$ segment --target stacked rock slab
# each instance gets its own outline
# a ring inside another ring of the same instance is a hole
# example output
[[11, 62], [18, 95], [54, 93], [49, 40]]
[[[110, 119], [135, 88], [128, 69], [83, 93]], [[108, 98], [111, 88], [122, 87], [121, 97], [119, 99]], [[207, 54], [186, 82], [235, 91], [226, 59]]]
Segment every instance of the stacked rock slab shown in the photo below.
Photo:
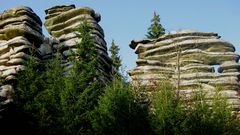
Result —
[[210, 95], [214, 93], [217, 88], [221, 88], [221, 93], [226, 96], [234, 108], [240, 108], [239, 92], [240, 88], [240, 84], [239, 80], [240, 74], [240, 66], [238, 63], [239, 55], [235, 53], [235, 48], [231, 43], [221, 40], [217, 33], [209, 33], [186, 30], [168, 33], [156, 39], [146, 39], [134, 41], [131, 42], [130, 47], [135, 50], [135, 53], [138, 54], [138, 58], [136, 62], [137, 66], [135, 69], [128, 71], [133, 83], [149, 86], [153, 86], [158, 82], [168, 79], [179, 89], [181, 94], [190, 94], [199, 88], [207, 91]]
[[13, 88], [11, 84], [6, 82], [11, 82], [12, 79], [14, 79], [16, 74], [20, 71], [24, 69], [23, 62], [29, 58], [31, 50], [37, 48], [41, 44], [43, 40], [42, 29], [42, 23], [39, 17], [34, 13], [32, 9], [28, 7], [20, 6], [7, 10], [0, 14], [0, 76], [2, 81], [3, 79], [6, 83], [0, 86], [0, 112], [3, 108], [3, 106], [12, 101], [11, 96], [13, 92]]
[[51, 36], [55, 38], [59, 41], [59, 44], [54, 44], [53, 49], [60, 51], [64, 59], [63, 64], [64, 67], [67, 72], [71, 66], [71, 64], [68, 60], [69, 56], [74, 52], [76, 51], [76, 44], [82, 41], [78, 38], [76, 33], [76, 29], [81, 25], [84, 20], [88, 20], [87, 21], [91, 28], [91, 35], [94, 39], [94, 43], [97, 49], [100, 56], [100, 59], [101, 71], [105, 74], [103, 79], [107, 79], [110, 78], [111, 65], [111, 61], [109, 57], [108, 58], [106, 43], [104, 39], [104, 34], [103, 29], [99, 26], [98, 22], [100, 21], [101, 17], [100, 15], [90, 8], [86, 7], [77, 8], [76, 9], [74, 5], [65, 6], [67, 5], [64, 5], [60, 6], [56, 6], [45, 10], [46, 15], [45, 20], [46, 18], [45, 25], [46, 27]]

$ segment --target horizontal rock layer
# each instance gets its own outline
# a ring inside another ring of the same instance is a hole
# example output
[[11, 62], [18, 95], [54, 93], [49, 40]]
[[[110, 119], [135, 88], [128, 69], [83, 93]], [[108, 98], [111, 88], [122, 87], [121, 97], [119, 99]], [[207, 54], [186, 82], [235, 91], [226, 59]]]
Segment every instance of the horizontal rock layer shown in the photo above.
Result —
[[44, 24], [51, 36], [46, 38], [42, 33], [42, 23], [39, 17], [35, 14], [31, 8], [22, 6], [13, 8], [0, 13], [0, 120], [3, 115], [8, 105], [13, 101], [12, 96], [14, 92], [13, 84], [19, 71], [25, 70], [24, 62], [31, 57], [33, 57], [43, 64], [47, 62], [52, 58], [57, 55], [61, 57], [63, 67], [66, 75], [69, 73], [69, 69], [72, 68], [72, 64], [69, 59], [72, 52], [76, 52], [76, 44], [82, 41], [77, 36], [76, 29], [86, 20], [90, 26], [92, 38], [100, 58], [99, 65], [99, 69], [103, 74], [100, 79], [105, 82], [111, 79], [112, 62], [107, 53], [107, 47], [104, 38], [104, 31], [98, 23], [101, 19], [100, 15], [90, 8], [86, 7], [79, 8], [75, 8], [75, 5], [59, 5], [45, 10], [46, 15]]
[[[71, 64], [68, 60], [69, 56], [73, 53], [71, 52], [76, 52], [77, 49], [76, 44], [80, 42], [81, 42], [81, 40], [77, 35], [77, 29], [83, 22], [85, 20], [87, 21], [91, 29], [91, 35], [93, 39], [95, 45], [100, 58], [101, 71], [106, 74], [105, 79], [110, 78], [111, 64], [111, 60], [108, 56], [107, 50], [106, 43], [104, 39], [104, 34], [103, 30], [99, 24], [97, 23], [100, 21], [101, 17], [100, 15], [90, 8], [86, 7], [77, 8], [76, 9], [74, 5], [65, 6], [67, 5], [59, 5], [61, 6], [56, 6], [45, 10], [46, 16], [45, 20], [46, 20], [44, 24], [48, 31], [51, 35], [53, 37], [59, 42], [51, 45], [53, 50], [52, 49], [53, 53], [57, 48], [63, 58], [64, 59], [62, 64], [66, 70], [67, 72], [71, 66]], [[46, 53], [44, 53], [43, 56], [44, 58]]]
[[183, 30], [185, 31], [174, 32], [164, 35], [156, 39], [133, 40], [129, 46], [136, 51], [134, 52], [139, 56], [136, 62], [137, 66], [135, 69], [128, 71], [133, 83], [150, 86], [154, 85], [158, 82], [168, 79], [180, 90], [180, 93], [188, 93], [188, 94], [197, 89], [201, 89], [205, 90], [209, 93], [214, 93], [217, 88], [221, 88], [221, 93], [227, 96], [229, 102], [236, 108], [240, 107], [239, 93], [240, 87], [239, 79], [240, 75], [239, 55], [235, 53], [235, 47], [230, 43], [219, 38], [221, 37], [216, 33], [211, 33]]
[[4, 84], [0, 88], [0, 99], [1, 97], [0, 106], [0, 111], [4, 110], [4, 106], [12, 101], [12, 94], [14, 90], [10, 83], [11, 79], [15, 79], [16, 74], [20, 71], [25, 69], [23, 62], [30, 58], [31, 52], [35, 52], [36, 56], [40, 56], [37, 51], [33, 51], [42, 44], [43, 40], [42, 27], [42, 23], [39, 17], [35, 14], [31, 8], [22, 6], [20, 6], [7, 10], [0, 14], [0, 77], [4, 80]]
[[39, 17], [34, 13], [32, 9], [28, 7], [20, 6], [21, 7], [17, 7], [7, 10], [0, 14], [0, 40], [9, 40], [15, 37], [19, 36], [23, 36], [27, 38], [28, 40], [33, 41], [34, 41], [35, 46], [39, 46], [42, 42], [43, 38], [42, 31], [42, 23]]

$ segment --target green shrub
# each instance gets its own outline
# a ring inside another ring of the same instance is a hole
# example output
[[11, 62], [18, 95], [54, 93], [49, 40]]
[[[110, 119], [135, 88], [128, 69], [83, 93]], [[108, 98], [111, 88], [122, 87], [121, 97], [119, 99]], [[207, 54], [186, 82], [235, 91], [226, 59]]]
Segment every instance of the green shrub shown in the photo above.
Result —
[[208, 95], [207, 97], [207, 92], [203, 92], [202, 90], [195, 92], [191, 100], [187, 100], [183, 98], [176, 96], [176, 90], [168, 83], [163, 82], [163, 83], [159, 85], [156, 89], [157, 90], [153, 97], [152, 102], [152, 111], [150, 112], [151, 116], [152, 129], [156, 134], [171, 135], [177, 134], [186, 135], [221, 135], [238, 135], [240, 132], [239, 127], [239, 119], [236, 119], [236, 116], [231, 114], [232, 109], [228, 103], [227, 104], [227, 99], [220, 94], [220, 90], [218, 87], [210, 100]]
[[227, 101], [226, 97], [225, 97], [220, 94], [220, 90], [218, 87], [211, 100], [207, 100], [207, 93], [202, 91], [195, 93], [194, 98], [193, 97], [194, 101], [190, 103], [190, 107], [188, 107], [187, 113], [188, 113], [185, 125], [187, 135], [188, 134], [192, 134], [201, 135], [205, 134], [212, 135], [224, 135], [228, 134], [235, 135], [240, 134], [239, 125], [239, 120], [233, 115], [231, 114], [232, 110], [231, 106], [227, 103]]
[[186, 117], [186, 113], [184, 107], [185, 106], [184, 101], [180, 98], [177, 97], [175, 89], [170, 83], [166, 82], [161, 82], [156, 88], [151, 102], [151, 116], [152, 130], [155, 131], [155, 134], [160, 135], [178, 135], [182, 133], [183, 131], [182, 127], [184, 123], [184, 121]]
[[150, 133], [150, 126], [149, 126], [147, 118], [148, 114], [147, 113], [147, 109], [140, 106], [140, 105], [134, 96], [132, 92], [133, 92], [133, 87], [130, 86], [126, 83], [120, 79], [118, 80], [116, 79], [111, 83], [104, 89], [105, 93], [100, 98], [98, 107], [96, 107], [93, 123], [94, 130], [94, 134], [111, 135], [145, 135], [143, 134], [149, 135]]
[[62, 114], [62, 108], [60, 102], [60, 93], [64, 90], [65, 86], [64, 81], [63, 69], [61, 66], [61, 61], [60, 57], [56, 56], [58, 57], [49, 60], [46, 66], [45, 72], [41, 75], [45, 76], [43, 77], [44, 85], [43, 90], [39, 91], [34, 100], [37, 111], [36, 113], [40, 129], [39, 133], [42, 134], [58, 134], [62, 132], [62, 124], [61, 120]]
[[14, 104], [16, 111], [20, 114], [19, 119], [23, 120], [25, 121], [19, 122], [26, 124], [30, 127], [31, 127], [28, 131], [34, 130], [32, 131], [38, 130], [38, 110], [36, 107], [36, 100], [35, 100], [39, 92], [43, 90], [44, 85], [43, 77], [40, 70], [39, 69], [39, 64], [36, 59], [32, 56], [29, 60], [24, 63], [25, 67], [25, 70], [20, 72], [17, 76], [17, 81], [15, 85]]

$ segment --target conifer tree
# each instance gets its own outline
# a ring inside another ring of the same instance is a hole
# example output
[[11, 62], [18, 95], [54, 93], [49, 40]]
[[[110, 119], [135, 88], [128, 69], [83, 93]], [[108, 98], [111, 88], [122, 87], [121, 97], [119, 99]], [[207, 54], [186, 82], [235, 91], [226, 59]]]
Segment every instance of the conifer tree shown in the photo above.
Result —
[[[19, 115], [16, 121], [21, 121], [19, 126], [24, 130], [28, 132], [24, 133], [27, 134], [31, 132], [34, 134], [38, 131], [40, 130], [40, 126], [39, 121], [40, 123], [39, 111], [37, 107], [38, 102], [36, 102], [36, 98], [41, 91], [42, 91], [44, 86], [45, 86], [43, 79], [43, 75], [42, 75], [40, 70], [39, 69], [39, 63], [32, 55], [28, 60], [24, 62], [25, 68], [25, 70], [20, 72], [17, 76], [17, 81], [15, 84], [14, 102], [14, 106]], [[26, 127], [32, 127], [28, 130], [27, 131], [24, 125], [28, 126]]]
[[40, 64], [32, 57], [25, 63], [26, 69], [16, 76], [18, 80], [17, 82], [15, 94], [15, 104], [18, 110], [22, 112], [27, 117], [31, 118], [27, 122], [32, 124], [29, 125], [34, 132], [33, 134], [45, 134], [50, 135], [57, 134], [61, 133], [62, 128], [61, 121], [62, 114], [60, 104], [60, 97], [59, 93], [64, 89], [64, 81], [63, 70], [61, 66], [61, 60], [59, 56], [57, 56], [48, 61], [48, 63], [46, 64], [44, 72], [40, 70], [39, 66]]
[[149, 124], [147, 118], [148, 117], [147, 110], [145, 107], [143, 108], [136, 97], [134, 96], [133, 91], [133, 87], [126, 83], [121, 79], [115, 79], [115, 80], [105, 87], [104, 92], [99, 101], [99, 105], [100, 106], [96, 107], [95, 117], [92, 122], [93, 124], [94, 130], [93, 130], [95, 134], [104, 135], [151, 135], [151, 132]]
[[113, 64], [112, 64], [114, 69], [115, 69], [118, 73], [120, 69], [118, 68], [120, 68], [122, 64], [121, 65], [121, 60], [119, 54], [120, 47], [119, 49], [118, 45], [115, 44], [114, 40], [112, 40], [111, 46], [109, 50], [111, 54], [111, 58], [113, 62]]
[[164, 28], [160, 23], [160, 16], [155, 12], [154, 11], [153, 17], [151, 21], [152, 23], [150, 27], [148, 29], [147, 36], [146, 34], [147, 38], [148, 38], [152, 39], [157, 38], [165, 34], [165, 30]]
[[63, 123], [61, 123], [62, 112], [60, 104], [60, 95], [61, 91], [65, 88], [64, 82], [64, 78], [63, 69], [61, 65], [61, 57], [57, 54], [56, 57], [54, 57], [48, 61], [45, 67], [46, 68], [44, 74], [43, 72], [44, 80], [44, 89], [40, 91], [39, 92], [37, 96], [35, 98], [36, 107], [38, 110], [37, 114], [40, 127], [40, 129], [39, 133], [41, 134], [54, 135], [58, 135], [62, 133], [62, 127]]
[[89, 134], [91, 127], [91, 119], [94, 109], [94, 107], [97, 103], [101, 90], [102, 83], [98, 80], [102, 73], [99, 70], [99, 62], [98, 53], [93, 42], [91, 35], [91, 29], [89, 25], [86, 20], [82, 24], [78, 29], [78, 37], [82, 39], [77, 45], [77, 52], [73, 53], [73, 55], [70, 61], [72, 62], [73, 66], [70, 72], [69, 76], [67, 76], [65, 82], [66, 86], [65, 90], [61, 94], [61, 105], [63, 110], [64, 116], [63, 118], [64, 128], [66, 132], [65, 134]]

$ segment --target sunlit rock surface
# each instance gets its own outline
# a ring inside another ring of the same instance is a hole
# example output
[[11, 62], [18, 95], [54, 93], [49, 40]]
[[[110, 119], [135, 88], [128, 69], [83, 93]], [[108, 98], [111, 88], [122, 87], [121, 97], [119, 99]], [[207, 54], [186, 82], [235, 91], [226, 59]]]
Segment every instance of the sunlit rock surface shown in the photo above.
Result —
[[221, 93], [227, 97], [229, 102], [236, 109], [240, 107], [239, 93], [240, 87], [239, 79], [240, 75], [239, 55], [235, 53], [235, 47], [230, 43], [219, 38], [221, 37], [216, 33], [200, 32], [189, 30], [184, 30], [182, 31], [173, 32], [164, 35], [156, 39], [133, 40], [130, 45], [131, 48], [135, 50], [135, 52], [138, 56], [136, 63], [138, 65], [133, 69], [128, 72], [131, 78], [131, 83], [149, 86], [154, 86], [158, 82], [170, 79], [173, 85], [175, 85], [177, 89], [179, 89], [181, 94], [187, 95], [200, 89], [207, 91], [209, 94], [209, 98], [219, 87]]
[[106, 43], [104, 39], [104, 34], [103, 30], [99, 24], [97, 23], [101, 20], [101, 16], [92, 9], [88, 7], [75, 8], [75, 6], [73, 5], [62, 5], [60, 6], [56, 6], [45, 10], [46, 15], [45, 20], [46, 18], [45, 23], [44, 23], [47, 29], [51, 36], [58, 40], [58, 44], [53, 45], [53, 50], [58, 50], [61, 54], [64, 60], [62, 65], [65, 67], [65, 71], [68, 71], [71, 66], [71, 64], [68, 60], [69, 56], [73, 53], [71, 52], [76, 52], [76, 43], [81, 42], [81, 40], [77, 36], [76, 30], [83, 22], [86, 19], [88, 23], [91, 28], [91, 36], [92, 36], [94, 40], [93, 40], [96, 47], [100, 56], [100, 70], [104, 73], [103, 80], [110, 80], [108, 79], [112, 77], [110, 76], [111, 68], [111, 60], [108, 56]]
[[76, 30], [82, 23], [85, 18], [90, 26], [92, 31], [91, 35], [99, 55], [100, 56], [99, 67], [92, 67], [94, 68], [98, 68], [103, 74], [100, 79], [105, 82], [112, 79], [111, 71], [112, 69], [112, 61], [108, 56], [106, 43], [104, 39], [104, 34], [103, 30], [98, 23], [101, 19], [101, 16], [92, 9], [87, 7], [75, 8], [75, 5], [60, 5], [45, 10], [46, 15], [44, 24], [51, 36], [45, 37], [42, 33], [42, 22], [39, 17], [35, 14], [31, 8], [23, 6], [13, 8], [0, 13], [0, 118], [3, 111], [6, 110], [6, 106], [13, 101], [12, 96], [14, 92], [14, 83], [16, 79], [16, 76], [20, 71], [25, 69], [24, 62], [33, 56], [40, 62], [42, 66], [51, 59], [57, 55], [62, 57], [62, 65], [64, 68], [66, 75], [73, 64], [69, 61], [69, 57], [76, 49], [76, 44], [82, 40], [77, 37]]
[[6, 10], [0, 14], [0, 78], [6, 82], [0, 86], [0, 111], [3, 110], [4, 106], [12, 101], [12, 93], [14, 92], [11, 80], [15, 79], [16, 74], [20, 71], [25, 69], [23, 64], [30, 56], [34, 52], [36, 56], [40, 56], [37, 49], [43, 41], [42, 27], [42, 23], [39, 17], [35, 14], [31, 8], [22, 6], [21, 6]]

